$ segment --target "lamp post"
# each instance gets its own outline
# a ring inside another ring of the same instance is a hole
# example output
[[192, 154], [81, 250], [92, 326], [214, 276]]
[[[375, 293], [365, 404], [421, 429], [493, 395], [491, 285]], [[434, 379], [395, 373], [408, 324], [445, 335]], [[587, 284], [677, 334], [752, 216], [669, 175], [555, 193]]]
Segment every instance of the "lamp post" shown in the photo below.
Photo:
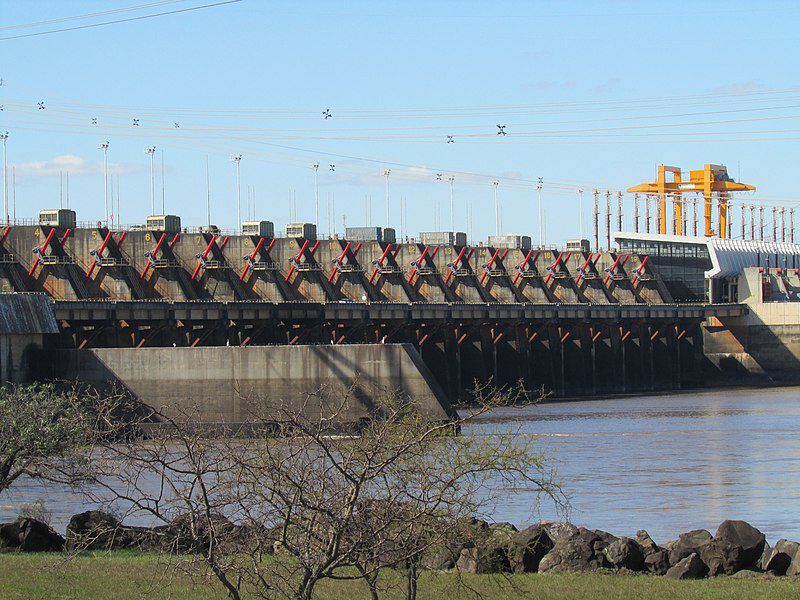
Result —
[[103, 151], [104, 163], [104, 215], [105, 221], [106, 227], [108, 223], [108, 178], [107, 153], [109, 146], [109, 141], [104, 141], [98, 145], [98, 149], [101, 149]]
[[543, 185], [543, 178], [540, 177], [536, 186], [538, 199], [538, 214], [539, 236], [539, 247], [542, 248], [543, 246], [543, 226], [542, 211], [541, 192]]
[[7, 160], [7, 147], [8, 131], [0, 132], [0, 139], [3, 143], [3, 173], [4, 195], [4, 209], [6, 224], [9, 225], [8, 193], [8, 183]]
[[236, 185], [237, 189], [237, 221], [238, 231], [241, 231], [241, 200], [240, 173], [240, 164], [242, 156], [241, 154], [236, 154], [232, 158], [236, 166], [236, 177], [237, 181]]
[[315, 198], [315, 229], [319, 229], [319, 197], [318, 178], [319, 162], [315, 162], [311, 165], [314, 170], [314, 176]]
[[499, 236], [500, 234], [500, 222], [499, 211], [498, 192], [499, 180], [494, 180], [492, 184], [494, 189], [495, 218], [496, 222], [496, 235]]
[[390, 215], [389, 202], [389, 178], [391, 171], [390, 169], [386, 169], [383, 174], [385, 178], [385, 197], [386, 223], [385, 227], [388, 228], [389, 226]]
[[156, 146], [150, 146], [145, 149], [145, 152], [150, 155], [151, 169], [151, 215], [155, 215], [155, 204], [154, 163], [154, 155], [156, 151]]

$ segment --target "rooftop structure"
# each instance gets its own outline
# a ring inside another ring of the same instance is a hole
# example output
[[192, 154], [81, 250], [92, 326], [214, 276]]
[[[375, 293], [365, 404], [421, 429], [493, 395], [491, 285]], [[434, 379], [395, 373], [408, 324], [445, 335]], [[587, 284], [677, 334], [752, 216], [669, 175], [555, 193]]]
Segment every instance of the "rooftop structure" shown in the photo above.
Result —
[[710, 237], [623, 232], [617, 232], [612, 235], [622, 252], [643, 255], [652, 264], [676, 301], [736, 301], [735, 297], [724, 298], [730, 280], [737, 278], [744, 269], [750, 267], [773, 267], [791, 269], [800, 268], [800, 244], [764, 241], [725, 239]]

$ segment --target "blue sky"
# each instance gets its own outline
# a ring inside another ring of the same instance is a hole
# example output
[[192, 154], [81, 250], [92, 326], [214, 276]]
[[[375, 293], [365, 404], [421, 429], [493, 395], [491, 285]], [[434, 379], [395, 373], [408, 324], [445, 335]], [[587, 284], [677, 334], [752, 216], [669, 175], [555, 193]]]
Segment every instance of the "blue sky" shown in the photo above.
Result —
[[[467, 205], [476, 239], [495, 232], [492, 180], [498, 178], [504, 231], [538, 235], [535, 182], [541, 176], [549, 243], [578, 236], [578, 187], [584, 187], [587, 206], [593, 187], [623, 188], [653, 177], [659, 162], [697, 169], [707, 162], [726, 164], [732, 175], [757, 186], [756, 198], [800, 199], [793, 186], [798, 139], [796, 122], [800, 111], [797, 25], [800, 8], [796, 2], [377, 2], [273, 2], [246, 0], [235, 4], [90, 29], [0, 41], [0, 130], [9, 130], [9, 163], [17, 167], [17, 217], [33, 217], [39, 208], [59, 205], [60, 171], [70, 170], [70, 199], [81, 221], [103, 217], [102, 156], [96, 145], [107, 139], [112, 173], [119, 174], [122, 222], [141, 222], [150, 211], [149, 160], [143, 149], [152, 144], [166, 155], [165, 205], [188, 225], [206, 223], [206, 155], [210, 165], [213, 221], [226, 229], [236, 222], [234, 153], [242, 153], [242, 211], [246, 216], [248, 188], [255, 188], [257, 214], [282, 226], [290, 218], [290, 189], [296, 197], [297, 219], [314, 220], [312, 162], [320, 162], [320, 230], [327, 233], [328, 196], [334, 196], [337, 227], [366, 224], [365, 197], [371, 196], [372, 221], [384, 225], [384, 169], [390, 168], [391, 225], [400, 228], [400, 197], [406, 202], [406, 234], [435, 228], [438, 203], [442, 230], [449, 224], [449, 174], [455, 174], [456, 228], [464, 231]], [[0, 1], [0, 37], [201, 5], [212, 0], [186, 0], [109, 16], [27, 29], [12, 26], [142, 4], [146, 0], [82, 1]], [[497, 123], [516, 135], [496, 136]]]

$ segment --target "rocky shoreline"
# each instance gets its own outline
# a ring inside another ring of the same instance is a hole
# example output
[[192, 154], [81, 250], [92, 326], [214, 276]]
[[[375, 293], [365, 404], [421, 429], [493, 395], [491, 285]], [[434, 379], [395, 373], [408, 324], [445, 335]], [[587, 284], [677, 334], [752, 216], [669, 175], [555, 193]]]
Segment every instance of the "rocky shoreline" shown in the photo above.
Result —
[[[781, 539], [772, 547], [759, 530], [744, 521], [728, 520], [721, 523], [715, 534], [703, 529], [683, 533], [674, 541], [658, 546], [644, 529], [634, 537], [616, 536], [600, 530], [591, 530], [565, 522], [544, 521], [520, 530], [510, 523], [488, 523], [476, 518], [458, 524], [457, 542], [432, 547], [420, 558], [419, 566], [431, 570], [455, 569], [467, 573], [484, 574], [501, 573], [616, 572], [621, 574], [640, 573], [676, 579], [698, 579], [723, 575], [780, 577], [800, 575], [800, 543]], [[93, 510], [72, 516], [63, 537], [40, 520], [22, 516], [13, 522], [0, 524], [0, 552], [70, 552], [85, 550], [132, 550], [178, 553], [203, 552], [203, 531], [191, 533], [189, 519], [184, 517], [165, 525], [151, 528], [125, 526], [109, 513]], [[246, 551], [246, 531], [222, 517], [216, 517], [214, 526], [219, 538]]]

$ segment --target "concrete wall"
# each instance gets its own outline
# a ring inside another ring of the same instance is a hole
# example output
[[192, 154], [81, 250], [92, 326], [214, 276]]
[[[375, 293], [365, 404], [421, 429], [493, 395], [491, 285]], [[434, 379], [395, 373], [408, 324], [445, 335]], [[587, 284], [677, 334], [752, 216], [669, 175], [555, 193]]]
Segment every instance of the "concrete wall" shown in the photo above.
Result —
[[[433, 420], [445, 420], [452, 413], [443, 391], [412, 346], [407, 344], [359, 345], [337, 346], [328, 345], [308, 346], [153, 348], [130, 349], [120, 348], [57, 350], [51, 375], [80, 380], [99, 385], [112, 381], [120, 382], [141, 401], [151, 406], [162, 408], [170, 415], [180, 415], [182, 411], [199, 411], [200, 420], [208, 424], [236, 425], [247, 422], [257, 413], [260, 417], [265, 409], [273, 414], [277, 405], [299, 409], [312, 393], [324, 388], [333, 396], [327, 402], [338, 402], [346, 388], [356, 382], [356, 389], [341, 417], [342, 423], [353, 423], [369, 415], [376, 395], [388, 391], [401, 391], [419, 402], [424, 413]], [[320, 412], [320, 401], [312, 397], [304, 409], [310, 415]]]
[[[728, 363], [728, 370], [732, 373], [736, 371], [762, 377], [767, 376], [774, 381], [791, 383], [800, 382], [800, 302], [791, 300], [796, 274], [785, 270], [749, 268], [744, 270], [738, 279], [739, 300], [748, 306], [747, 315], [720, 320], [711, 319], [704, 327], [704, 343], [709, 359], [716, 364]], [[765, 288], [771, 290], [769, 296], [773, 301], [763, 302]]]

